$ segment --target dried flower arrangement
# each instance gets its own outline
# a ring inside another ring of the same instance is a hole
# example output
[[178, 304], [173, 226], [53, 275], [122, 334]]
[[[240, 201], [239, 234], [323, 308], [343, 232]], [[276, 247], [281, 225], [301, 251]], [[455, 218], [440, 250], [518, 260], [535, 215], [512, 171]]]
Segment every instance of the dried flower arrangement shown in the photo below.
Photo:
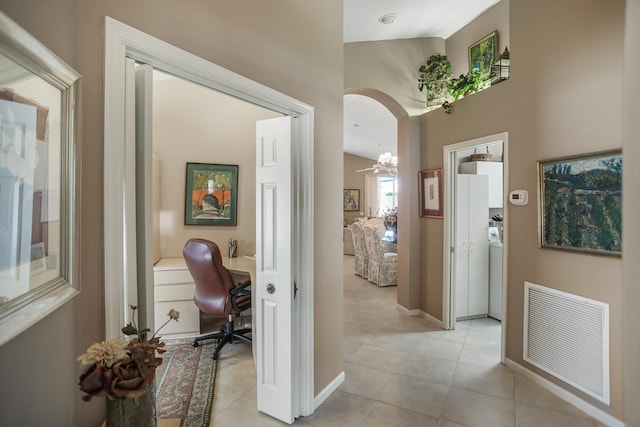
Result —
[[[138, 330], [134, 320], [122, 328], [122, 333], [128, 336], [134, 336], [128, 341], [124, 338], [116, 338], [93, 344], [77, 359], [84, 367], [89, 367], [79, 378], [80, 389], [85, 393], [83, 400], [88, 401], [95, 396], [105, 396], [112, 399], [123, 397], [137, 397], [145, 393], [147, 385], [153, 380], [156, 368], [162, 363], [162, 358], [156, 356], [165, 352], [164, 348], [165, 344], [157, 334], [164, 326], [172, 320], [178, 321], [180, 313], [172, 308], [168, 314], [169, 318], [148, 340], [147, 335], [152, 330], [148, 329]], [[135, 316], [136, 306], [130, 306], [132, 310], [132, 320]]]

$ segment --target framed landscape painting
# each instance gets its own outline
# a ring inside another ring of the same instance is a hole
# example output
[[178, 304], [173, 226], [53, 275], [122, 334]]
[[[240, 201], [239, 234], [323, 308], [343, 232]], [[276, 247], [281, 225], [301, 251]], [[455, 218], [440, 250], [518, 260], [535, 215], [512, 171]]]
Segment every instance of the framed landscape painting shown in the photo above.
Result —
[[238, 165], [209, 164], [201, 163], [187, 163], [185, 205], [185, 225], [237, 225], [238, 174]]
[[617, 150], [543, 161], [538, 161], [539, 203], [539, 241], [541, 247], [613, 256], [621, 256], [622, 245], [622, 152]]
[[469, 64], [469, 72], [477, 72], [482, 76], [483, 80], [488, 80], [492, 67], [497, 58], [497, 31], [494, 31], [472, 45], [468, 48]]

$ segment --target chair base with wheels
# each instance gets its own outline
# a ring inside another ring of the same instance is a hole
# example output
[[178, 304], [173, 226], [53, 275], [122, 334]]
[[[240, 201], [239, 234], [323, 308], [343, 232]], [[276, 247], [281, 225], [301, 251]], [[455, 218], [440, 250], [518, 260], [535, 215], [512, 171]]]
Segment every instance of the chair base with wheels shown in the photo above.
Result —
[[253, 342], [251, 338], [245, 336], [246, 334], [250, 334], [253, 330], [250, 328], [246, 328], [235, 330], [233, 315], [229, 315], [226, 324], [220, 328], [219, 332], [209, 334], [197, 337], [191, 343], [193, 347], [198, 347], [200, 342], [201, 341], [214, 339], [219, 341], [218, 342], [213, 352], [212, 358], [217, 361], [219, 352], [226, 344], [234, 342], [234, 339], [238, 339], [245, 342], [249, 343]]
[[251, 328], [246, 328], [235, 330], [233, 320], [236, 315], [242, 319], [243, 312], [251, 308], [251, 277], [247, 272], [230, 271], [223, 265], [221, 253], [218, 246], [209, 240], [195, 238], [188, 240], [183, 250], [183, 255], [190, 273], [195, 283], [194, 302], [200, 311], [211, 316], [227, 316], [227, 322], [218, 332], [204, 335], [196, 338], [192, 341], [192, 346], [197, 347], [200, 341], [214, 339], [219, 340], [212, 355], [212, 359], [218, 359], [219, 351], [228, 343], [233, 343], [235, 339], [251, 343], [251, 338], [245, 336], [251, 332]]

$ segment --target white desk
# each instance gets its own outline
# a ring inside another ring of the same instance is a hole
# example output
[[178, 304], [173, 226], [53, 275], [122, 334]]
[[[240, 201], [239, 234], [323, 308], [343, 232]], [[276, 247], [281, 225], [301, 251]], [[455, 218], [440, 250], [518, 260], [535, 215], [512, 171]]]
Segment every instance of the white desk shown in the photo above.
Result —
[[[162, 330], [160, 335], [168, 338], [189, 337], [200, 335], [200, 313], [193, 301], [195, 284], [182, 257], [175, 258], [163, 258], [153, 267], [154, 273], [154, 302], [155, 307], [154, 326], [154, 331], [168, 319], [167, 314], [172, 307], [180, 312], [179, 322], [169, 322]], [[235, 258], [230, 258], [222, 256], [223, 263], [229, 270], [248, 271], [253, 282], [256, 278], [255, 258], [243, 256]]]

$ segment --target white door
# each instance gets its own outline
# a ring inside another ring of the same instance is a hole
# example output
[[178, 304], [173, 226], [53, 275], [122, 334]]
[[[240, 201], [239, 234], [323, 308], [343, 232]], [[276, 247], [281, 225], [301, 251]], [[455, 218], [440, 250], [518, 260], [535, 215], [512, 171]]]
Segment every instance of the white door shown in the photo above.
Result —
[[460, 317], [467, 316], [469, 311], [469, 290], [468, 286], [469, 276], [469, 232], [468, 219], [469, 201], [468, 197], [469, 191], [469, 183], [467, 175], [457, 175], [455, 193], [456, 197], [455, 210], [455, 308], [456, 317]]
[[489, 260], [488, 233], [489, 210], [488, 205], [488, 175], [469, 175], [469, 216], [468, 220], [469, 230], [469, 315], [483, 315], [488, 313], [488, 301], [489, 295], [488, 282]]
[[138, 325], [142, 328], [148, 328], [155, 332], [159, 325], [155, 325], [154, 307], [153, 256], [153, 228], [154, 224], [152, 203], [153, 191], [152, 131], [153, 79], [153, 67], [147, 64], [136, 64], [135, 69], [135, 110], [136, 118], [135, 122], [136, 172], [136, 239], [137, 272], [136, 281], [137, 285]]
[[456, 201], [455, 244], [456, 317], [461, 317], [486, 314], [488, 310], [488, 234], [487, 230], [489, 217], [488, 198], [488, 177], [484, 175], [458, 174], [456, 181]]
[[294, 422], [293, 408], [292, 329], [293, 282], [292, 263], [292, 192], [291, 149], [292, 119], [289, 116], [256, 122], [256, 194], [257, 198], [256, 213], [256, 282], [251, 289], [256, 293], [254, 310], [256, 317], [254, 323], [257, 342], [257, 406], [259, 410], [287, 423]]
[[[135, 190], [125, 192], [124, 227], [127, 236], [122, 245], [127, 259], [137, 261], [129, 264], [121, 296], [123, 303], [121, 307], [123, 311], [120, 315], [123, 320], [120, 324], [125, 324], [135, 320], [140, 327], [154, 329], [153, 283], [152, 230], [153, 223], [152, 212], [152, 141], [151, 137], [152, 125], [152, 79], [153, 67], [146, 64], [136, 64], [132, 58], [126, 58], [126, 74], [125, 125], [124, 186]], [[139, 307], [135, 319], [131, 319], [130, 304]]]
[[0, 296], [11, 299], [28, 291], [30, 280], [31, 235], [32, 229], [34, 174], [36, 163], [36, 107], [10, 101], [0, 100]]

